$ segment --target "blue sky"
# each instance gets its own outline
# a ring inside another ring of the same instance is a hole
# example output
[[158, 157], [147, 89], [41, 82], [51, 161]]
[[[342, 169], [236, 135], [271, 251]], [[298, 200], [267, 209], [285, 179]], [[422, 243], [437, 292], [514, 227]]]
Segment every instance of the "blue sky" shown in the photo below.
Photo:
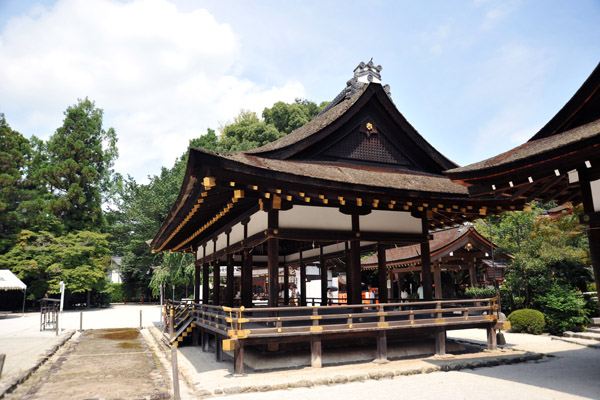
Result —
[[497, 154], [523, 143], [547, 122], [574, 93], [600, 60], [600, 1], [485, 1], [274, 1], [60, 0], [56, 1], [0, 0], [0, 108], [13, 128], [28, 136], [48, 137], [61, 125], [64, 109], [86, 95], [105, 111], [105, 125], [115, 128], [119, 137], [120, 158], [115, 168], [141, 181], [171, 163], [186, 150], [188, 140], [227, 123], [243, 108], [259, 112], [277, 100], [290, 101], [299, 96], [315, 101], [331, 100], [344, 87], [357, 63], [371, 59], [383, 66], [382, 81], [390, 85], [394, 102], [413, 126], [442, 153], [462, 166]]

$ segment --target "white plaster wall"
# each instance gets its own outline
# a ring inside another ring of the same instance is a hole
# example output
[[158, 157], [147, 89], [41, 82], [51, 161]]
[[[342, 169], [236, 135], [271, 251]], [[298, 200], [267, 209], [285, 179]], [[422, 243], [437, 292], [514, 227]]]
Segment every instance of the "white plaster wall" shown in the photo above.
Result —
[[370, 214], [359, 217], [359, 226], [361, 232], [376, 232], [399, 233], [421, 233], [421, 219], [413, 217], [409, 212], [404, 212], [381, 210], [373, 210]]

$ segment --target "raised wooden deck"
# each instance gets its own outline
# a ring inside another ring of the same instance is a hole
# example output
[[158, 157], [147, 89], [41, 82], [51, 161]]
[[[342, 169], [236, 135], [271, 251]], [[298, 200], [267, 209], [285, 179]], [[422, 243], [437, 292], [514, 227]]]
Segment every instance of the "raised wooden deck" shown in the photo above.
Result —
[[244, 346], [258, 344], [276, 345], [280, 343], [299, 342], [309, 342], [311, 347], [311, 363], [313, 367], [321, 367], [322, 339], [341, 339], [355, 337], [374, 337], [377, 341], [377, 359], [384, 362], [387, 358], [387, 336], [418, 333], [434, 334], [436, 342], [436, 354], [445, 354], [446, 331], [455, 329], [486, 328], [488, 332], [488, 348], [496, 349], [496, 340], [498, 297], [485, 299], [464, 299], [433, 301], [307, 307], [245, 308], [233, 308], [218, 306], [170, 302], [165, 307], [166, 315], [173, 316], [166, 319], [165, 338], [176, 346], [191, 334], [192, 344], [198, 345], [200, 340], [204, 350], [208, 350], [208, 334], [215, 337], [215, 351], [217, 359], [221, 360], [223, 350], [232, 350], [234, 354], [235, 374], [242, 374], [244, 369]]

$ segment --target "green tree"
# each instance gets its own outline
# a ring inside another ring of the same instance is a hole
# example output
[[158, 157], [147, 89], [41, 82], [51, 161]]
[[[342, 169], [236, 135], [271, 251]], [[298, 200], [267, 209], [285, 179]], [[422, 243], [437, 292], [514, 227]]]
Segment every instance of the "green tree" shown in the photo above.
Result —
[[261, 146], [285, 136], [285, 133], [281, 133], [272, 125], [260, 120], [254, 112], [243, 110], [234, 119], [234, 123], [224, 127], [219, 142], [219, 149], [227, 151], [243, 151], [252, 149]]
[[287, 134], [307, 123], [319, 114], [326, 106], [329, 102], [323, 102], [319, 105], [311, 101], [304, 99], [296, 99], [294, 103], [289, 104], [280, 101], [276, 103], [270, 108], [264, 108], [262, 115], [265, 123], [274, 126], [280, 132]]
[[17, 276], [28, 284], [29, 300], [36, 300], [42, 297], [47, 293], [60, 293], [59, 282], [64, 280], [67, 290], [71, 293], [76, 293], [96, 291], [100, 292], [108, 290], [106, 274], [109, 267], [111, 254], [106, 234], [87, 231], [80, 231], [57, 237], [48, 232], [35, 232], [24, 230], [17, 235], [17, 244], [8, 252], [0, 257], [0, 268], [12, 270]]
[[103, 111], [96, 107], [94, 103], [87, 98], [66, 109], [64, 123], [49, 140], [47, 144], [47, 162], [42, 172], [56, 198], [50, 202], [50, 208], [61, 221], [66, 230], [100, 230], [103, 226], [102, 209], [103, 195], [109, 193], [114, 174], [112, 167], [118, 154], [116, 145], [117, 139], [114, 129], [105, 130], [102, 125], [103, 119]]
[[13, 245], [17, 233], [24, 225], [24, 219], [22, 215], [19, 211], [19, 205], [24, 199], [27, 162], [31, 155], [32, 151], [29, 141], [18, 132], [11, 129], [5, 119], [4, 114], [0, 113], [0, 254], [5, 253]]

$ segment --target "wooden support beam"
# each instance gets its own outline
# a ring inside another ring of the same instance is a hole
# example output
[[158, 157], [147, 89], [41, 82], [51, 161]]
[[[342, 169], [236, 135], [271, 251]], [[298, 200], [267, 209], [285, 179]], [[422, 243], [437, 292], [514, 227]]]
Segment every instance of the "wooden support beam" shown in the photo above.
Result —
[[234, 377], [244, 376], [244, 344], [242, 340], [236, 340], [234, 350]]
[[[269, 291], [268, 296], [268, 307], [278, 307], [279, 283], [278, 284], [279, 261], [279, 239], [276, 237], [269, 237], [267, 240], [268, 262], [268, 287]], [[268, 211], [268, 229], [271, 231], [278, 229], [278, 211], [273, 209]]]
[[288, 306], [290, 301], [289, 294], [289, 268], [288, 264], [283, 266], [284, 278], [283, 288], [284, 292], [284, 305]]
[[471, 287], [475, 287], [477, 283], [476, 270], [474, 261], [470, 261], [468, 264], [469, 268], [469, 272], [470, 280]]
[[[422, 267], [422, 276], [423, 292], [424, 300], [433, 300], [431, 278], [431, 271], [430, 248], [429, 241], [425, 241], [420, 244]], [[422, 226], [423, 234], [428, 234], [428, 228], [427, 219], [425, 214], [423, 214], [422, 221]]]
[[321, 306], [328, 305], [328, 293], [327, 268], [325, 264], [327, 262], [323, 256], [323, 248], [324, 247], [320, 246], [320, 255], [319, 262], [320, 268], [321, 290]]
[[[220, 261], [221, 260], [217, 259], [213, 262], [213, 304], [216, 305], [220, 305], [220, 299], [221, 301], [220, 294]], [[216, 248], [216, 243], [215, 246]]]
[[528, 203], [534, 200], [555, 184], [559, 182], [560, 180], [564, 178], [564, 176], [560, 175], [559, 176], [555, 176], [551, 178], [544, 184], [532, 193], [527, 197], [526, 202]]
[[195, 265], [194, 286], [194, 302], [199, 305], [200, 295], [200, 286], [201, 276], [200, 269], [201, 269], [200, 265]]
[[248, 249], [244, 249], [242, 255], [242, 264], [241, 279], [242, 283], [241, 292], [241, 304], [246, 308], [252, 307], [252, 299], [253, 295], [252, 290], [252, 255]]
[[441, 300], [443, 295], [442, 292], [441, 268], [441, 267], [438, 263], [438, 265], [434, 266], [433, 271], [434, 279], [435, 295], [435, 299], [440, 300]]
[[488, 350], [497, 350], [496, 333], [494, 328], [493, 325], [490, 325], [486, 328], [487, 332], [487, 340]]
[[234, 261], [233, 254], [227, 254], [227, 269], [226, 280], [227, 280], [225, 304], [229, 307], [234, 307], [234, 288], [235, 284], [234, 273]]
[[386, 330], [381, 330], [377, 332], [377, 338], [376, 336], [377, 343], [376, 356], [375, 363], [386, 363], [388, 362], [387, 339]]
[[314, 368], [322, 368], [322, 343], [320, 335], [314, 335], [311, 339], [311, 366]]
[[203, 271], [202, 294], [203, 304], [209, 304], [210, 289], [209, 288], [209, 264], [204, 262], [203, 267]]
[[446, 353], [446, 331], [444, 328], [440, 327], [441, 328], [436, 328], [435, 335], [434, 333], [435, 339], [435, 347], [436, 355], [445, 355]]
[[378, 287], [379, 303], [388, 303], [387, 279], [386, 256], [386, 252], [384, 246], [381, 244], [377, 244], [378, 268]]
[[349, 243], [345, 241], [345, 250], [344, 254], [346, 271], [346, 284], [347, 300], [347, 304], [353, 304], [352, 291], [351, 292], [352, 284], [352, 276], [350, 268], [351, 263], [350, 259], [351, 255], [350, 252]]
[[[360, 273], [361, 269], [360, 260], [360, 240], [357, 239], [350, 242], [350, 259], [348, 265], [352, 278], [351, 279], [351, 288], [347, 291], [352, 293], [352, 304], [358, 304], [362, 303], [361, 284], [361, 278]], [[356, 214], [352, 214], [352, 229], [355, 234], [360, 232], [359, 227], [359, 216]]]
[[302, 252], [301, 250], [299, 255], [300, 259], [300, 305], [302, 306], [306, 306], [306, 300], [307, 296], [306, 295], [306, 278], [307, 280], [306, 271], [306, 265], [303, 261], [303, 257]]
[[215, 361], [218, 362], [222, 362], [223, 358], [223, 354], [222, 341], [218, 334], [215, 334]]

